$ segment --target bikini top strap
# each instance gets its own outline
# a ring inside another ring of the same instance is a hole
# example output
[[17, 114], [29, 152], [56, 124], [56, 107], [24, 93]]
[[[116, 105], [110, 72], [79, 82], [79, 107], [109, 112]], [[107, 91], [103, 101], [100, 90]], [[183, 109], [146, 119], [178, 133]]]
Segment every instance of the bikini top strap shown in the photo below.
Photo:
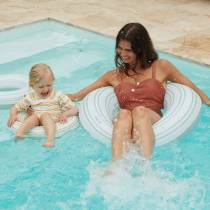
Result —
[[155, 60], [152, 64], [152, 78], [155, 79], [156, 77], [156, 66], [157, 62]]

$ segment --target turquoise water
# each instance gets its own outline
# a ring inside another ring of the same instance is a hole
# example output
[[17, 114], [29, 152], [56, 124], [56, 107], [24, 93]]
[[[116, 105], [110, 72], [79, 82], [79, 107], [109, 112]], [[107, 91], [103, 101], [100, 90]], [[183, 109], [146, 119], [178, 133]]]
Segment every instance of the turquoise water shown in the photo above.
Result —
[[[206, 210], [210, 209], [210, 119], [210, 108], [203, 105], [199, 121], [193, 129], [182, 138], [163, 146], [156, 148], [152, 159], [149, 164], [140, 159], [134, 146], [124, 159], [115, 164], [110, 164], [111, 154], [110, 147], [107, 147], [91, 137], [81, 126], [56, 140], [56, 147], [48, 150], [40, 146], [45, 139], [31, 139], [27, 138], [19, 142], [14, 142], [14, 135], [6, 125], [9, 112], [8, 108], [0, 109], [0, 209], [20, 209], [35, 210], [39, 209], [52, 210], [66, 209], [73, 210], [152, 210]], [[47, 63], [53, 68], [56, 78], [56, 88], [64, 92], [74, 92], [87, 85], [108, 70], [114, 68], [113, 58], [114, 40], [100, 35], [52, 21], [44, 21], [34, 24], [17, 28], [0, 33], [0, 74], [14, 73], [27, 74], [32, 64], [42, 62]], [[200, 88], [210, 95], [210, 71], [207, 67], [188, 62], [166, 54], [160, 53], [161, 57], [168, 59], [172, 62]], [[112, 176], [104, 176], [108, 168], [112, 172]]]

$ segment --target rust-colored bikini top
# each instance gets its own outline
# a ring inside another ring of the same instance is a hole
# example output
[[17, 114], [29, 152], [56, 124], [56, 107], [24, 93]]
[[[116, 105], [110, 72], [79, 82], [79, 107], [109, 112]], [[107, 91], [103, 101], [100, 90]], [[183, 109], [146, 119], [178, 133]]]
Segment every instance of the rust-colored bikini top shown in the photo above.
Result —
[[125, 109], [132, 110], [136, 107], [139, 106], [143, 106], [152, 110], [161, 115], [161, 110], [163, 107], [164, 97], [166, 92], [164, 87], [159, 80], [156, 79], [156, 62], [154, 62], [152, 66], [152, 78], [147, 79], [142, 81], [142, 82], [134, 84], [129, 82], [124, 82], [122, 81], [121, 83], [114, 87], [114, 90], [119, 102], [120, 108]]

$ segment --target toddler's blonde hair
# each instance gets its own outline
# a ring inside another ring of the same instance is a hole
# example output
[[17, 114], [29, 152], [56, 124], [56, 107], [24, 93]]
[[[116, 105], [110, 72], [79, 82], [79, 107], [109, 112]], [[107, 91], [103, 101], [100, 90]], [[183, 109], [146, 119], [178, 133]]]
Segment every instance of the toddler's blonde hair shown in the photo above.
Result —
[[42, 79], [44, 75], [49, 74], [51, 75], [53, 81], [54, 79], [54, 75], [52, 69], [46, 64], [39, 63], [41, 64], [36, 64], [31, 67], [29, 74], [29, 86], [32, 87]]

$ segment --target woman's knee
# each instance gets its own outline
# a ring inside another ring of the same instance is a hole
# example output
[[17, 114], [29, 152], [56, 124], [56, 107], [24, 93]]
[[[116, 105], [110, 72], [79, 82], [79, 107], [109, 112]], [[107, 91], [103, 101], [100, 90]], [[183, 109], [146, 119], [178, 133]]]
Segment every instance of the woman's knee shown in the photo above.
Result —
[[120, 131], [120, 133], [123, 129], [123, 132], [130, 133], [132, 126], [132, 118], [131, 111], [127, 110], [123, 109], [125, 110], [121, 110], [118, 114], [117, 117], [113, 120], [114, 130], [115, 131]]
[[123, 119], [127, 118], [131, 118], [131, 111], [127, 109], [123, 109], [119, 112], [118, 117], [118, 118], [122, 118]]
[[132, 118], [131, 111], [126, 109], [123, 109], [118, 113], [117, 118], [119, 120], [126, 120], [124, 121], [128, 120], [131, 120]]
[[147, 108], [143, 106], [139, 106], [135, 107], [132, 111], [132, 116], [135, 117], [140, 118], [138, 119], [148, 118], [149, 117], [149, 113], [148, 108]]

